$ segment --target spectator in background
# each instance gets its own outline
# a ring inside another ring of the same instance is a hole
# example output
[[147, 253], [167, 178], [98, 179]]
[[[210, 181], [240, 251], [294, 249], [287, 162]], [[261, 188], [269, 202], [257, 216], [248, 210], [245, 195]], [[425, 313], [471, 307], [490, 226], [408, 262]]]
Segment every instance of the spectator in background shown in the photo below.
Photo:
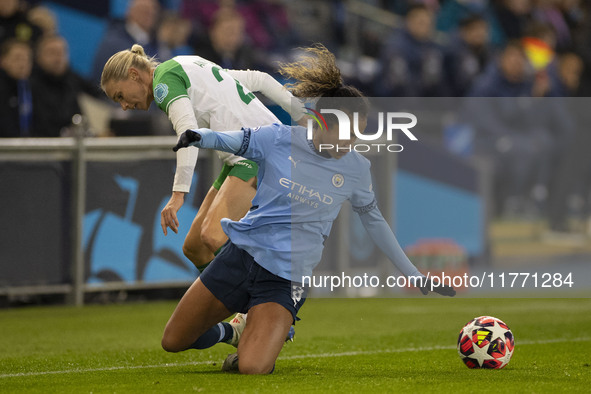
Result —
[[180, 12], [181, 16], [190, 20], [195, 23], [199, 27], [204, 27], [206, 30], [211, 24], [215, 13], [222, 7], [235, 7], [237, 3], [233, 0], [182, 0], [180, 7]]
[[583, 60], [575, 53], [570, 52], [559, 55], [558, 60], [554, 66], [550, 68], [549, 72], [551, 83], [551, 88], [548, 96], [555, 97], [571, 97], [577, 95], [584, 67]]
[[531, 206], [531, 194], [537, 189], [535, 199], [540, 202], [546, 198], [551, 166], [560, 152], [553, 143], [561, 138], [555, 131], [567, 131], [561, 129], [562, 109], [555, 109], [546, 101], [532, 100], [533, 96], [545, 95], [549, 89], [548, 80], [535, 79], [520, 41], [510, 41], [497, 60], [491, 65], [484, 74], [477, 78], [469, 94], [472, 97], [493, 97], [499, 99], [467, 101], [464, 115], [475, 129], [475, 140], [474, 149], [477, 155], [486, 158], [492, 162], [494, 170], [494, 203], [496, 212], [511, 215], [525, 213]]
[[29, 20], [27, 12], [21, 6], [21, 2], [18, 0], [0, 0], [0, 43], [1, 43], [10, 38], [15, 38], [21, 41], [28, 42], [32, 44], [38, 39], [42, 32], [40, 28]]
[[482, 73], [487, 66], [491, 58], [490, 49], [488, 44], [489, 40], [488, 27], [486, 20], [482, 17], [477, 15], [473, 15], [466, 18], [461, 21], [457, 35], [454, 36], [450, 44], [447, 48], [445, 60], [446, 75], [450, 86], [450, 93], [454, 96], [461, 97], [465, 95], [476, 77]]
[[166, 13], [162, 19], [158, 27], [157, 35], [158, 49], [157, 57], [161, 61], [169, 60], [175, 56], [182, 55], [189, 55], [193, 54], [193, 50], [188, 44], [188, 40], [191, 33], [191, 24], [187, 19], [181, 18], [175, 13]]
[[181, 6], [181, 15], [194, 23], [195, 37], [212, 28], [217, 11], [224, 8], [233, 8], [239, 12], [248, 27], [245, 31], [246, 41], [255, 48], [268, 52], [284, 51], [290, 48], [295, 42], [296, 31], [292, 29], [286, 8], [285, 1], [280, 0], [183, 0]]
[[[536, 70], [543, 69], [550, 63], [553, 61], [554, 53], [556, 51], [557, 41], [556, 31], [548, 24], [535, 21], [528, 25], [522, 37], [522, 42], [529, 60], [532, 65]], [[538, 44], [538, 47], [545, 47], [548, 53], [544, 56], [540, 57], [536, 52], [529, 53], [527, 43], [531, 40], [533, 43]], [[542, 62], [540, 63], [536, 63], [536, 59]], [[537, 55], [538, 59], [533, 57]]]
[[[589, 139], [587, 130], [581, 125], [581, 118], [587, 110], [583, 107], [585, 102], [555, 99], [549, 102], [555, 107], [569, 103], [566, 114], [563, 118], [565, 126], [573, 123], [573, 132], [566, 138], [561, 138], [559, 146], [562, 154], [558, 158], [552, 172], [552, 176], [549, 183], [548, 211], [549, 227], [551, 231], [560, 233], [569, 231], [568, 219], [571, 199], [573, 195], [585, 196], [591, 167], [591, 161], [588, 153]], [[580, 83], [584, 66], [582, 58], [573, 53], [565, 53], [558, 56], [557, 61], [550, 67], [549, 72], [551, 83], [551, 88], [548, 96], [557, 97], [569, 97], [576, 96], [579, 91]], [[563, 124], [560, 129], [565, 129]], [[585, 201], [584, 197], [580, 200]]]
[[293, 47], [298, 40], [296, 30], [292, 28], [284, 0], [251, 0], [249, 1], [243, 1], [243, 5], [239, 9], [244, 18], [248, 28], [246, 31], [250, 39], [250, 43], [256, 48], [273, 53], [285, 51]]
[[434, 30], [434, 14], [430, 9], [422, 5], [411, 7], [404, 20], [404, 29], [395, 32], [385, 44], [381, 61], [382, 71], [379, 78], [376, 82], [376, 94], [383, 96], [428, 97], [435, 96], [443, 96], [447, 94], [443, 69], [443, 53], [441, 47], [433, 40]]
[[33, 136], [42, 137], [55, 137], [64, 136], [67, 128], [71, 123], [73, 115], [81, 113], [77, 97], [83, 92], [98, 97], [101, 92], [72, 71], [69, 67], [68, 45], [62, 36], [53, 35], [41, 37], [36, 49], [36, 60], [31, 79], [31, 83], [33, 98]]
[[476, 78], [470, 90], [468, 95], [472, 97], [531, 97], [533, 93], [533, 80], [528, 67], [528, 62], [523, 47], [519, 41], [511, 41], [505, 47], [498, 57], [497, 61], [491, 62], [483, 74]]
[[52, 35], [57, 33], [57, 22], [56, 17], [52, 11], [46, 7], [42, 6], [36, 6], [28, 11], [28, 18], [30, 22], [37, 26], [41, 29], [42, 35]]
[[379, 78], [376, 82], [376, 94], [383, 96], [404, 96], [408, 97], [445, 96], [447, 92], [443, 63], [443, 53], [441, 48], [434, 40], [434, 13], [424, 5], [418, 5], [411, 8], [405, 18], [403, 29], [395, 32], [385, 44], [382, 54], [381, 64], [382, 72], [378, 73]]
[[109, 27], [95, 55], [93, 69], [91, 76], [93, 84], [99, 82], [103, 67], [107, 60], [116, 52], [129, 48], [136, 43], [141, 44], [149, 56], [155, 56], [158, 50], [155, 35], [155, 31], [158, 19], [159, 3], [155, 0], [132, 0], [126, 15], [125, 21], [115, 21]]
[[488, 35], [490, 39], [490, 43], [494, 45], [500, 45], [504, 38], [504, 36], [492, 8], [489, 0], [447, 0], [442, 3], [441, 8], [437, 14], [437, 19], [436, 26], [438, 31], [450, 33], [461, 27], [463, 21], [478, 15], [487, 23]]
[[536, 5], [532, 13], [534, 19], [539, 22], [549, 25], [554, 30], [555, 47], [561, 50], [569, 47], [572, 42], [570, 28], [559, 6], [560, 1], [554, 0], [537, 0]]
[[551, 87], [548, 70], [553, 63], [555, 58], [556, 35], [551, 26], [543, 23], [536, 22], [532, 22], [528, 27], [524, 36], [520, 41], [525, 51], [526, 57], [534, 73], [535, 81], [533, 95], [537, 97], [543, 97], [548, 95]]
[[29, 78], [31, 73], [32, 65], [32, 51], [30, 45], [26, 42], [11, 38], [2, 43], [0, 50], [0, 137], [27, 137], [31, 136], [33, 119], [32, 115], [33, 105]]
[[448, 0], [443, 2], [439, 11], [436, 17], [436, 24], [437, 30], [444, 32], [452, 32], [458, 28], [463, 20], [469, 17], [476, 15], [483, 16], [489, 9], [489, 0]]
[[[586, 126], [589, 122], [590, 118], [586, 100], [568, 100], [568, 109], [572, 112], [571, 116], [565, 119], [577, 122], [572, 138], [566, 141], [564, 149], [566, 153], [558, 164], [550, 185], [549, 204], [549, 228], [551, 232], [545, 235], [551, 239], [556, 235], [567, 233], [573, 230], [569, 224], [569, 215], [571, 210], [580, 218], [582, 214], [589, 215], [589, 199], [591, 172], [591, 157], [588, 152], [588, 148], [591, 142], [591, 135], [588, 131]], [[584, 66], [583, 59], [574, 53], [564, 53], [558, 57], [556, 73], [551, 75], [553, 82], [552, 96], [576, 96], [580, 91], [580, 83]], [[558, 100], [552, 100], [553, 104]], [[588, 242], [585, 238], [582, 242]]]
[[498, 215], [514, 208], [507, 206], [514, 203], [515, 198], [526, 194], [524, 185], [534, 165], [535, 160], [529, 137], [521, 125], [523, 121], [522, 116], [525, 109], [516, 105], [515, 97], [532, 97], [533, 80], [528, 71], [528, 64], [524, 50], [519, 41], [510, 41], [495, 62], [491, 63], [485, 72], [476, 79], [468, 95], [472, 97], [496, 97], [505, 99], [495, 100], [467, 101], [464, 114], [475, 130], [474, 151], [477, 157], [483, 157], [490, 161], [493, 167], [493, 211]]
[[[562, 182], [561, 177], [567, 176], [564, 171], [566, 161], [575, 133], [576, 127], [574, 114], [570, 113], [566, 100], [555, 99], [536, 102], [534, 111], [541, 113], [538, 119], [544, 119], [543, 124], [538, 124], [533, 145], [540, 147], [547, 144], [543, 149], [545, 157], [539, 161], [531, 194], [535, 204], [543, 210], [549, 209], [551, 223], [557, 214], [552, 212], [557, 205], [556, 199], [569, 197], [558, 190]], [[521, 41], [525, 48], [528, 60], [535, 74], [533, 95], [537, 97], [564, 97], [576, 93], [582, 71], [582, 63], [578, 65], [576, 56], [563, 63], [556, 54], [558, 38], [554, 26], [546, 23], [535, 21], [527, 29], [525, 36]], [[562, 82], [569, 83], [569, 87]]]
[[505, 42], [515, 39], [520, 39], [523, 35], [528, 24], [531, 22], [532, 18], [533, 0], [498, 0], [495, 9], [495, 13], [503, 34]]
[[233, 8], [224, 7], [219, 9], [214, 16], [211, 25], [209, 29], [208, 36], [202, 44], [195, 47], [196, 54], [213, 62], [226, 69], [241, 69], [256, 68], [253, 49], [246, 44], [244, 40], [245, 34], [245, 25], [244, 20], [238, 11]]

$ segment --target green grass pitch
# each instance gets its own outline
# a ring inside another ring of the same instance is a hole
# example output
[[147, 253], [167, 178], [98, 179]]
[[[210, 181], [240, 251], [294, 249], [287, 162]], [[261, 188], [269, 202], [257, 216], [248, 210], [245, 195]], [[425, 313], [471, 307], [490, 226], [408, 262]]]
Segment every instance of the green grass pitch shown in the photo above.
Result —
[[[208, 350], [168, 354], [159, 347], [161, 331], [177, 302], [132, 303], [119, 305], [92, 305], [81, 308], [65, 307], [34, 307], [0, 310], [0, 393], [38, 392], [81, 393], [277, 392], [438, 392], [504, 392], [508, 393], [589, 392], [591, 381], [591, 299], [446, 299], [439, 297], [401, 299], [308, 299], [300, 314], [303, 320], [296, 325], [296, 341], [285, 346], [276, 365], [276, 373], [266, 376], [244, 376], [220, 372], [221, 362], [234, 348], [221, 343]], [[456, 342], [459, 331], [466, 322], [479, 315], [490, 315], [503, 319], [511, 328], [516, 338], [516, 349], [510, 364], [504, 370], [468, 370], [457, 356]]]

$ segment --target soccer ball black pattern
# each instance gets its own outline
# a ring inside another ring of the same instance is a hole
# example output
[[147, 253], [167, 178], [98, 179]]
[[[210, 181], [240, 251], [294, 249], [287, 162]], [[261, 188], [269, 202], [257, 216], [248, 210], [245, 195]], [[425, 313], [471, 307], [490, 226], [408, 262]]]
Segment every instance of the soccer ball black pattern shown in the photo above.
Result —
[[499, 319], [489, 316], [481, 316], [473, 319], [464, 326], [460, 332], [458, 339], [457, 346], [459, 356], [468, 368], [475, 368], [498, 369], [504, 368], [509, 362], [512, 356], [514, 349], [514, 340], [513, 333], [505, 323]]

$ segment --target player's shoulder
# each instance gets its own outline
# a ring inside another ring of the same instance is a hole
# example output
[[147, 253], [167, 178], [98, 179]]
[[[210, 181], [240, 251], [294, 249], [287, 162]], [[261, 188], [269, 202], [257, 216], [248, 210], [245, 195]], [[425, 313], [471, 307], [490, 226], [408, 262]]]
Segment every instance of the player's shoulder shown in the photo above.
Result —
[[265, 144], [271, 144], [276, 146], [283, 145], [289, 145], [291, 140], [290, 135], [289, 127], [281, 123], [270, 123], [272, 124], [263, 125], [251, 128], [244, 128], [249, 131], [253, 138], [261, 142], [265, 141]]
[[190, 84], [184, 68], [182, 64], [178, 62], [176, 58], [173, 58], [159, 64], [156, 68], [154, 72], [153, 79], [153, 83], [154, 87], [161, 83], [173, 83], [173, 81], [183, 81], [184, 85]]
[[369, 171], [371, 167], [371, 161], [356, 151], [354, 151], [344, 156], [352, 163], [356, 166], [362, 171]]
[[159, 108], [168, 113], [168, 108], [170, 104], [178, 98], [183, 97], [187, 97], [187, 91], [191, 86], [191, 81], [184, 69], [182, 65], [178, 62], [175, 57], [162, 63], [157, 66], [154, 72], [152, 86], [154, 94], [154, 99]]
[[198, 56], [177, 56], [165, 61], [158, 65], [154, 74], [154, 78], [160, 77], [165, 75], [174, 74], [193, 74], [198, 73], [215, 64], [205, 59]]
[[371, 165], [370, 161], [368, 159], [357, 152], [351, 152], [337, 161], [342, 163], [339, 164], [340, 168], [353, 179], [363, 179], [371, 177], [371, 173], [370, 169]]
[[290, 129], [291, 135], [296, 136], [300, 138], [307, 138], [307, 128], [306, 128], [302, 126], [296, 125], [294, 126], [285, 126], [288, 127]]
[[289, 131], [287, 130], [288, 126], [286, 126], [281, 123], [274, 122], [270, 124], [249, 128], [248, 129], [251, 133], [255, 133], [261, 135], [266, 135], [281, 136], [285, 134], [289, 135]]
[[208, 65], [212, 65], [213, 63], [206, 59], [196, 55], [182, 55], [180, 56], [176, 56], [166, 62], [173, 61], [179, 64], [184, 65], [193, 65], [199, 67], [203, 67]]
[[157, 78], [162, 76], [170, 72], [182, 67], [181, 63], [175, 58], [164, 61], [158, 65], [155, 70], [154, 74], [154, 78]]

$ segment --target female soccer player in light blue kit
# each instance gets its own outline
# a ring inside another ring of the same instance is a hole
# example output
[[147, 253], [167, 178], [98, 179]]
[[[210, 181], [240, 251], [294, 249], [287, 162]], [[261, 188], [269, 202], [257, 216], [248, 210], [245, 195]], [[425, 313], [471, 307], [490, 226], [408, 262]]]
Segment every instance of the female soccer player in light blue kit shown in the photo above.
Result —
[[[193, 348], [201, 349], [239, 336], [237, 353], [226, 360], [225, 369], [235, 368], [245, 374], [263, 374], [271, 372], [289, 329], [305, 299], [305, 290], [301, 286], [302, 276], [309, 275], [320, 260], [324, 242], [344, 201], [349, 200], [373, 240], [405, 276], [418, 279], [417, 285], [425, 295], [431, 288], [422, 275], [405, 255], [378, 208], [372, 188], [369, 161], [357, 153], [319, 148], [323, 146], [348, 145], [353, 141], [338, 140], [338, 123], [327, 118], [326, 131], [315, 128], [312, 140], [307, 140], [307, 129], [300, 126], [293, 127], [277, 124], [222, 133], [207, 129], [189, 130], [182, 134], [176, 149], [191, 146], [226, 151], [255, 161], [259, 167], [257, 192], [251, 210], [239, 221], [222, 219], [222, 228], [230, 239], [210, 265], [184, 295], [166, 326], [162, 341], [164, 350], [175, 352]], [[319, 97], [315, 107], [338, 109], [350, 115], [360, 113], [360, 123], [365, 126], [368, 102], [356, 88], [343, 85], [334, 57], [326, 48], [318, 46], [307, 50], [313, 55], [298, 63], [283, 66], [282, 71], [297, 81], [292, 92], [298, 97]], [[219, 323], [235, 312], [248, 312], [247, 324], [239, 330], [233, 329], [228, 323]], [[454, 296], [454, 288], [442, 286], [432, 290], [444, 295]]]

